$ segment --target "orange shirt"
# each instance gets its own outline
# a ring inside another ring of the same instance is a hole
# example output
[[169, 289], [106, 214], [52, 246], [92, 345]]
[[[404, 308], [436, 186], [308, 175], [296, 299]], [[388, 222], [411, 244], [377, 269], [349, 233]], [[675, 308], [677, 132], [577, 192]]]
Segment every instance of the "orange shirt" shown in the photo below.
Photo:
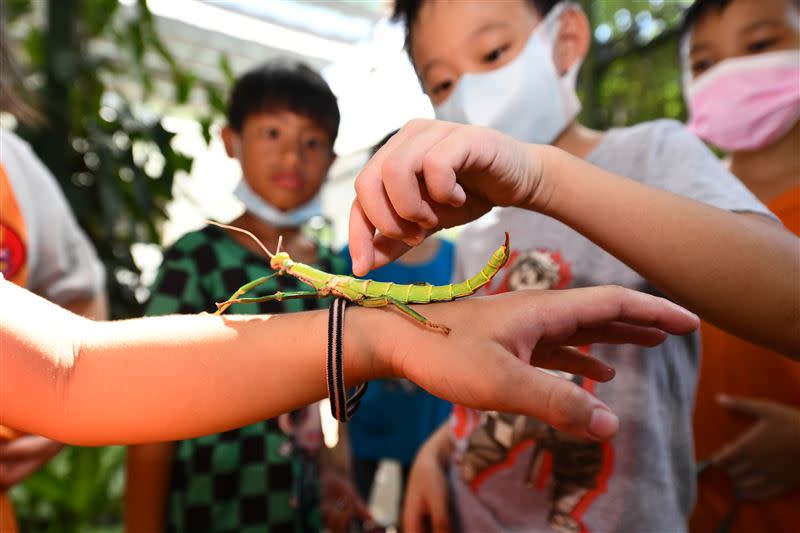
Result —
[[[732, 336], [706, 323], [702, 323], [702, 360], [694, 418], [694, 431], [697, 459], [706, 459], [747, 430], [753, 422], [729, 412], [718, 404], [716, 398], [720, 394], [760, 398], [800, 407], [800, 363]], [[800, 489], [780, 497], [763, 503], [748, 502], [740, 504], [730, 533], [768, 532], [773, 533], [797, 531], [800, 524]], [[690, 521], [691, 533], [714, 532], [732, 505], [734, 492], [732, 483], [725, 473], [716, 468], [710, 468], [699, 479], [697, 504]], [[796, 186], [767, 205], [791, 232], [800, 235], [800, 186]]]
[[[23, 218], [4, 168], [0, 164], [0, 270], [6, 279], [24, 288], [27, 279], [26, 244], [26, 238], [25, 227]], [[0, 492], [0, 533], [15, 533], [17, 529], [16, 523], [12, 507], [5, 493]], [[17, 436], [15, 431], [0, 425], [0, 441], [12, 440]]]

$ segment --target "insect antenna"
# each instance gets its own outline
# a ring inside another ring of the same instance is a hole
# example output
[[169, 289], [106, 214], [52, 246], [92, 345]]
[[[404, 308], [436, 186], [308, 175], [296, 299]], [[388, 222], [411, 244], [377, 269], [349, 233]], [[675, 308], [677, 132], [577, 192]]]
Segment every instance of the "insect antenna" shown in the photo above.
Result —
[[[249, 236], [257, 242], [262, 249], [270, 258], [274, 258], [274, 254], [270, 252], [260, 240], [251, 232], [243, 229], [209, 220], [206, 220], [207, 223], [223, 228], [240, 232], [245, 234]], [[280, 241], [279, 239], [278, 252], [280, 247]]]
[[280, 253], [280, 251], [282, 243], [282, 235], [280, 235], [278, 241], [276, 250], [276, 254]]

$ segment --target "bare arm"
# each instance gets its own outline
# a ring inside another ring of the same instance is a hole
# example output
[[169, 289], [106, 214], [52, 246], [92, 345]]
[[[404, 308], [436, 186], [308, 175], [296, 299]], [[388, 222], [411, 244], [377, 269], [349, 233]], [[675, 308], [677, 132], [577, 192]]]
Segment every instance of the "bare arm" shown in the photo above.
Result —
[[[10, 283], [0, 280], [0, 424], [70, 443], [89, 445], [154, 442], [182, 439], [244, 426], [319, 400], [326, 395], [325, 365], [326, 313], [321, 311], [277, 316], [220, 316], [204, 315], [153, 317], [115, 322], [93, 322], [74, 315]], [[348, 311], [343, 340], [344, 377], [348, 386], [378, 377], [406, 377], [440, 397], [469, 407], [517, 412], [532, 416], [565, 431], [588, 438], [605, 439], [616, 433], [618, 422], [607, 406], [574, 384], [529, 366], [560, 369], [608, 381], [614, 372], [601, 362], [567, 347], [596, 342], [659, 344], [669, 333], [684, 334], [697, 328], [698, 317], [665, 300], [613, 286], [553, 292], [523, 291], [512, 294], [424, 306], [426, 317], [452, 327], [450, 335], [435, 333], [392, 311], [356, 307]]]
[[[609, 173], [561, 151], [547, 147], [531, 147], [544, 162], [545, 174], [567, 176], [560, 180], [552, 180], [553, 190], [534, 197], [528, 207], [552, 216], [577, 230], [627, 264], [675, 300], [722, 328], [793, 357], [800, 357], [800, 239], [771, 220], [756, 214], [735, 213], [713, 207]], [[550, 198], [546, 204], [541, 205], [535, 201]]]
[[171, 465], [175, 444], [171, 442], [131, 446], [127, 447], [126, 486], [124, 500], [125, 533], [158, 533], [163, 531]]
[[108, 320], [110, 316], [108, 301], [105, 291], [101, 292], [91, 297], [72, 300], [61, 306], [74, 313], [93, 320]]
[[557, 148], [521, 143], [490, 129], [418, 119], [403, 127], [370, 161], [356, 179], [357, 198], [351, 211], [349, 241], [355, 274], [362, 275], [375, 266], [385, 264], [435, 230], [462, 224], [480, 217], [494, 206], [514, 206], [540, 212], [560, 220], [619, 258], [672, 297], [710, 321], [735, 334], [777, 350], [800, 359], [800, 239], [763, 217], [729, 212], [604, 171]]

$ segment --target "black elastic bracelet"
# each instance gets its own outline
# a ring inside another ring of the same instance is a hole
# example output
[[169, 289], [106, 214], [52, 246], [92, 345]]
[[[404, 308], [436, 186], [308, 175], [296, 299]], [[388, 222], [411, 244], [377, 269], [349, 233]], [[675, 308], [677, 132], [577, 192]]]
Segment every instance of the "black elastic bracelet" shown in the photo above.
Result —
[[349, 302], [343, 298], [335, 298], [330, 307], [328, 325], [327, 374], [327, 384], [332, 416], [343, 423], [351, 419], [367, 389], [367, 382], [357, 386], [352, 396], [348, 399], [344, 383], [342, 357], [342, 337], [344, 318], [344, 312]]

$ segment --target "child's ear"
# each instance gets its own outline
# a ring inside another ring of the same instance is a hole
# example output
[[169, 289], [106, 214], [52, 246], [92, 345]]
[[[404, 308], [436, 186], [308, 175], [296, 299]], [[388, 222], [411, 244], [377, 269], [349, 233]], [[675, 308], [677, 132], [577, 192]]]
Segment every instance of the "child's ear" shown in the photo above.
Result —
[[238, 159], [241, 151], [240, 140], [235, 130], [229, 126], [224, 126], [221, 131], [221, 135], [225, 148], [226, 152], [229, 157]]
[[566, 74], [570, 68], [587, 55], [591, 40], [591, 30], [588, 18], [580, 8], [567, 8], [561, 16], [559, 32], [556, 40], [554, 52], [554, 60], [558, 73], [562, 76]]

